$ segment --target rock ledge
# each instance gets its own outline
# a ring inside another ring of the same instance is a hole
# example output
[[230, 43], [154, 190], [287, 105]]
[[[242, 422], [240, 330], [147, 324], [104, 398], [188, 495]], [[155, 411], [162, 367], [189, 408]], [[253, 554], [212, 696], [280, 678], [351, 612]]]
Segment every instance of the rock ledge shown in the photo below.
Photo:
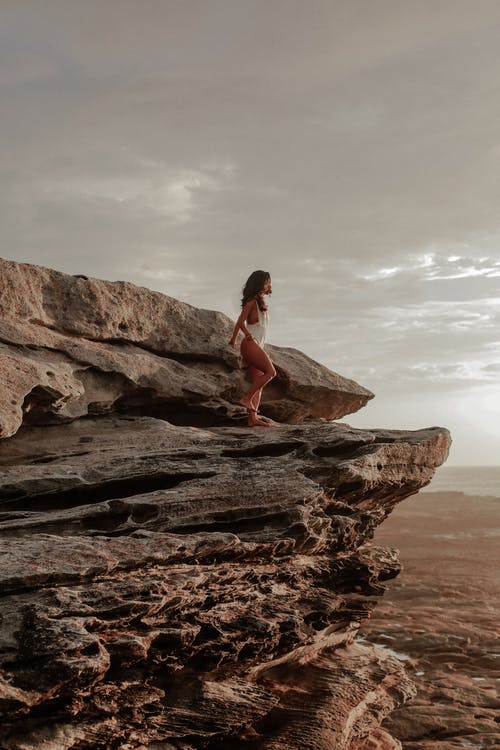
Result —
[[373, 532], [397, 504], [429, 483], [435, 470], [446, 458], [451, 438], [445, 429], [436, 427], [417, 431], [359, 430], [328, 421], [361, 407], [373, 394], [291, 349], [270, 348], [280, 376], [268, 391], [264, 411], [285, 424], [273, 429], [246, 429], [237, 400], [245, 381], [234, 353], [226, 346], [233, 324], [222, 314], [198, 309], [133, 285], [70, 277], [50, 270], [2, 261], [1, 371], [4, 381], [0, 406], [0, 471], [0, 747], [4, 750], [133, 750], [397, 750], [401, 744], [379, 726], [385, 717], [416, 693], [399, 660], [387, 650], [356, 639], [388, 581], [400, 572], [396, 549], [372, 545]]

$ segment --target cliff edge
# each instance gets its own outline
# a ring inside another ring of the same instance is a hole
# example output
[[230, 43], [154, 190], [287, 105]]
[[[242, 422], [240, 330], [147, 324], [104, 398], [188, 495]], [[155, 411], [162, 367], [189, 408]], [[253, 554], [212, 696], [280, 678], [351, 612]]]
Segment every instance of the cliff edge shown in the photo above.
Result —
[[246, 377], [226, 344], [233, 324], [220, 313], [200, 310], [133, 285], [70, 277], [47, 269], [2, 261], [1, 373], [3, 380], [0, 422], [4, 439], [0, 444], [0, 619], [0, 746], [6, 750], [35, 748], [56, 750], [110, 748], [153, 750], [394, 750], [401, 745], [379, 726], [384, 718], [416, 692], [401, 664], [387, 650], [356, 640], [357, 629], [368, 619], [385, 582], [399, 573], [397, 550], [372, 546], [372, 533], [398, 502], [423, 488], [446, 457], [450, 442], [448, 431], [437, 427], [417, 431], [361, 430], [329, 421], [361, 407], [373, 394], [293, 350], [270, 347], [279, 377], [268, 389], [262, 411], [285, 424], [261, 431], [243, 426], [241, 408], [236, 404]]

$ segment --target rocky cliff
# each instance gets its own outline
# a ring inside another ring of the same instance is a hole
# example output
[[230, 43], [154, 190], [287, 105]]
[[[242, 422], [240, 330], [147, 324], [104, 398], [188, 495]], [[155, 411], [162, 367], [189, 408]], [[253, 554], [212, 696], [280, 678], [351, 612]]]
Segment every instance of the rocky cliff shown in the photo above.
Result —
[[0, 604], [0, 746], [6, 750], [35, 748], [57, 750], [103, 748], [183, 750], [386, 750], [401, 747], [380, 725], [385, 716], [415, 693], [401, 665], [388, 651], [356, 640], [356, 632], [368, 618], [387, 581], [398, 574], [397, 550], [370, 545], [373, 532], [398, 502], [426, 485], [447, 455], [450, 435], [442, 427], [416, 431], [358, 430], [331, 421], [362, 407], [373, 394], [292, 349], [268, 347], [279, 376], [266, 388], [262, 411], [282, 423], [277, 429], [247, 428], [238, 401], [246, 383], [235, 352], [227, 347], [233, 323], [221, 313], [203, 310], [129, 284], [71, 277], [47, 269], [1, 261], [0, 428], [0, 542], [2, 593]]
[[[76, 419], [82, 416], [121, 412], [161, 417], [176, 424], [203, 425], [242, 423], [242, 409], [238, 402], [244, 388], [244, 373], [240, 370], [235, 350], [227, 345], [235, 323], [222, 313], [200, 309], [161, 294], [123, 282], [112, 283], [68, 275], [41, 267], [0, 260], [0, 376], [4, 385], [0, 397], [0, 437], [12, 436], [23, 423], [52, 423]], [[362, 407], [373, 395], [370, 391], [318, 364], [295, 349], [268, 346], [278, 375], [265, 390], [263, 412], [279, 421], [298, 422], [317, 417], [337, 419]]]

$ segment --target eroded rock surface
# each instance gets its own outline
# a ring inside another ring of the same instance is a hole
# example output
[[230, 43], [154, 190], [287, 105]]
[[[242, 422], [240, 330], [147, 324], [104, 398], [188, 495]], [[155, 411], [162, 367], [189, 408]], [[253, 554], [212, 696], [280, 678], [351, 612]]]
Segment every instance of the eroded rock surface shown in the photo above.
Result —
[[401, 499], [427, 483], [448, 452], [449, 434], [438, 428], [414, 432], [356, 430], [333, 424], [286, 425], [272, 430], [179, 427], [153, 418], [105, 417], [49, 427], [25, 427], [2, 445], [0, 501], [0, 572], [3, 595], [0, 652], [3, 680], [1, 746], [7, 748], [173, 747], [178, 748], [268, 748], [272, 750], [398, 747], [379, 726], [385, 715], [415, 693], [399, 661], [383, 650], [354, 642], [355, 635], [387, 581], [400, 571], [395, 551], [368, 544], [374, 529]]
[[294, 350], [269, 346], [279, 376], [265, 390], [263, 412], [284, 424], [272, 429], [248, 429], [238, 402], [246, 382], [235, 352], [226, 345], [234, 325], [228, 318], [128, 284], [72, 277], [39, 267], [0, 261], [0, 435], [9, 438], [0, 442], [0, 748], [6, 750], [397, 750], [402, 747], [381, 722], [416, 692], [401, 663], [388, 650], [355, 639], [389, 580], [400, 570], [396, 549], [371, 544], [372, 535], [398, 502], [425, 486], [447, 455], [450, 437], [442, 427], [416, 431], [358, 430], [330, 421], [362, 407], [373, 394]]
[[[245, 414], [238, 402], [247, 385], [236, 351], [228, 343], [235, 323], [220, 312], [200, 309], [165, 295], [125, 282], [111, 282], [72, 276], [49, 269], [0, 259], [0, 378], [4, 386], [0, 392], [0, 437], [13, 436], [23, 422], [39, 424], [113, 412], [158, 416], [175, 423], [201, 426], [241, 422]], [[312, 418], [337, 419], [362, 407], [373, 395], [370, 391], [322, 366], [297, 350], [268, 345], [278, 375], [266, 389], [262, 405], [262, 412], [278, 421], [299, 422]]]

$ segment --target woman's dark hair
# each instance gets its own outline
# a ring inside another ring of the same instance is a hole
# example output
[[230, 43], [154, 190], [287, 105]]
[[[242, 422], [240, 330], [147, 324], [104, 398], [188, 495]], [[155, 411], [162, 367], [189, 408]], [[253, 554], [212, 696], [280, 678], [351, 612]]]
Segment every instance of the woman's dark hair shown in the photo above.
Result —
[[257, 296], [262, 290], [266, 281], [270, 279], [270, 273], [262, 270], [256, 270], [248, 278], [243, 288], [241, 304], [243, 308], [250, 298], [255, 298], [261, 311], [266, 310], [268, 307], [263, 304], [260, 296]]

